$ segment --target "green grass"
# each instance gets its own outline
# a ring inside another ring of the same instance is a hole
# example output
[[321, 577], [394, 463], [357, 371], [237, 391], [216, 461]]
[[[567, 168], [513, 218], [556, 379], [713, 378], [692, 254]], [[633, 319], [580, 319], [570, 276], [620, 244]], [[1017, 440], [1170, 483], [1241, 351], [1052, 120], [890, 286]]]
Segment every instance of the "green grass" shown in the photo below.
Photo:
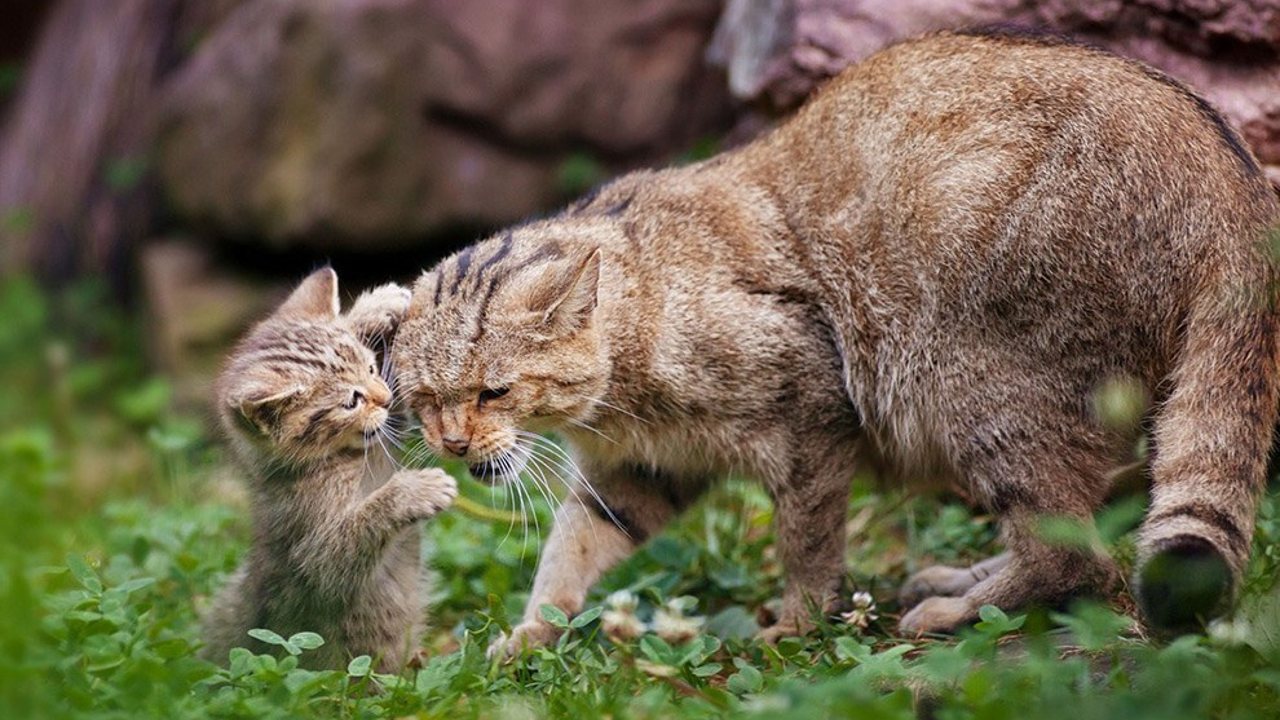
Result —
[[[671, 643], [651, 631], [632, 641], [608, 641], [597, 609], [578, 622], [547, 615], [571, 627], [556, 647], [533, 652], [511, 666], [489, 663], [483, 650], [521, 611], [551, 511], [539, 502], [526, 529], [451, 511], [430, 524], [425, 538], [435, 579], [428, 665], [395, 677], [373, 677], [361, 658], [344, 671], [312, 672], [296, 668], [296, 658], [234, 654], [226, 670], [196, 659], [199, 612], [247, 547], [246, 511], [234, 476], [196, 415], [172, 411], [167, 384], [148, 375], [139, 348], [146, 340], [136, 322], [106, 309], [90, 288], [50, 297], [21, 281], [0, 282], [0, 504], [0, 717], [326, 717], [349, 718], [450, 717], [645, 717], [1090, 718], [1270, 718], [1280, 716], [1280, 609], [1271, 592], [1280, 549], [1280, 503], [1269, 496], [1258, 525], [1254, 558], [1239, 618], [1206, 635], [1155, 643], [1132, 635], [1127, 620], [1105, 604], [1083, 603], [1062, 614], [1038, 610], [1012, 617], [988, 608], [980, 624], [959, 638], [895, 639], [893, 589], [907, 573], [928, 561], [970, 562], [996, 550], [993, 523], [956, 504], [879, 491], [859, 478], [850, 507], [849, 586], [875, 595], [878, 616], [866, 629], [827, 619], [813, 637], [768, 647], [751, 640], [759, 617], [768, 613], [782, 583], [769, 529], [771, 506], [757, 487], [730, 482], [604, 580], [588, 606], [599, 609], [610, 591], [629, 590], [638, 598], [637, 617], [647, 623], [666, 602], [683, 597], [686, 613], [706, 620], [692, 639]], [[1129, 530], [1141, 504], [1124, 502], [1100, 516], [1099, 539], [1123, 562], [1131, 552]], [[503, 507], [507, 496], [467, 482], [463, 494], [482, 504]], [[316, 638], [279, 639], [302, 653]], [[1071, 527], [1050, 527], [1050, 534], [1071, 542]]]

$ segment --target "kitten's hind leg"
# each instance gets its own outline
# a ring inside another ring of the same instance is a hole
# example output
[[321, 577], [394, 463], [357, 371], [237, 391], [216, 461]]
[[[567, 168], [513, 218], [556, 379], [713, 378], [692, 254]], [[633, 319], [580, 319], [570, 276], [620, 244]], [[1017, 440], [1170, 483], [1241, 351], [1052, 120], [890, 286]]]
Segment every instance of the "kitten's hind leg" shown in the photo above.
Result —
[[940, 565], [930, 566], [910, 576], [900, 589], [898, 597], [900, 607], [911, 608], [928, 598], [934, 596], [953, 597], [962, 595], [975, 585], [1001, 570], [1011, 559], [1010, 553], [1004, 552], [967, 567], [959, 567]]

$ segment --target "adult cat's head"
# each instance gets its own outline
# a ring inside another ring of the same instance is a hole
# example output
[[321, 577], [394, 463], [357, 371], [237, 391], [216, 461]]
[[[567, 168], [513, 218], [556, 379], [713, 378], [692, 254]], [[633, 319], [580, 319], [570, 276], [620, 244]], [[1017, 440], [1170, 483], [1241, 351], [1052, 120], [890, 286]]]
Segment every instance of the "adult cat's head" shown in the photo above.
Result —
[[230, 355], [216, 385], [219, 416], [226, 430], [249, 461], [311, 462], [342, 452], [363, 450], [367, 437], [382, 427], [388, 417], [392, 394], [378, 370], [375, 353], [363, 343], [339, 313], [337, 275], [327, 267], [307, 277], [272, 315], [255, 326]]
[[521, 432], [550, 430], [591, 417], [609, 384], [610, 366], [607, 344], [597, 321], [597, 287], [601, 271], [600, 253], [591, 243], [565, 235], [569, 228], [549, 222], [529, 225], [462, 250], [423, 275], [415, 285], [409, 315], [398, 332], [393, 352], [397, 383], [414, 414], [421, 420], [424, 439], [438, 455], [464, 459], [477, 479], [502, 480], [517, 474], [528, 458], [518, 442]]

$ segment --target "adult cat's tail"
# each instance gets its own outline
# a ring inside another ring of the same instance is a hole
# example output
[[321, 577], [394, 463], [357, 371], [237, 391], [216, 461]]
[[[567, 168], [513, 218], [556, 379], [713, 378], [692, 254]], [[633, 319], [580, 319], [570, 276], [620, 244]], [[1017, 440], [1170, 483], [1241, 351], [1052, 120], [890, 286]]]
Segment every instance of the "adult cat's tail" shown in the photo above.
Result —
[[1156, 419], [1151, 507], [1140, 531], [1137, 596], [1147, 620], [1161, 628], [1181, 628], [1201, 622], [1224, 609], [1237, 591], [1250, 550], [1257, 503], [1265, 481], [1265, 471], [1276, 418], [1280, 379], [1277, 375], [1277, 319], [1271, 262], [1253, 255], [1251, 269], [1223, 268], [1215, 287], [1206, 288], [1190, 310], [1180, 355], [1171, 378], [1172, 391]]

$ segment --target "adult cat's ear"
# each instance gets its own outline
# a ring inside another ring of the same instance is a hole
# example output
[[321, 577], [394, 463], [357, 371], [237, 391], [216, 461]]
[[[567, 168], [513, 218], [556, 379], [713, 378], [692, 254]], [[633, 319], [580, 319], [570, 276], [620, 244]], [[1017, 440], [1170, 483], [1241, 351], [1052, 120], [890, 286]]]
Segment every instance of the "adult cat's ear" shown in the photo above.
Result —
[[569, 333], [580, 329], [588, 323], [596, 306], [601, 261], [599, 248], [593, 251], [578, 265], [562, 275], [548, 290], [547, 296], [551, 301], [542, 308], [534, 308], [541, 311], [543, 325], [556, 333]]
[[338, 293], [338, 279], [335, 271], [328, 266], [313, 273], [301, 282], [276, 312], [294, 317], [316, 319], [335, 319], [340, 311], [340, 303]]
[[278, 422], [286, 406], [299, 392], [299, 388], [291, 388], [270, 395], [250, 397], [231, 402], [232, 408], [235, 412], [238, 423], [248, 432], [270, 437], [271, 430]]

